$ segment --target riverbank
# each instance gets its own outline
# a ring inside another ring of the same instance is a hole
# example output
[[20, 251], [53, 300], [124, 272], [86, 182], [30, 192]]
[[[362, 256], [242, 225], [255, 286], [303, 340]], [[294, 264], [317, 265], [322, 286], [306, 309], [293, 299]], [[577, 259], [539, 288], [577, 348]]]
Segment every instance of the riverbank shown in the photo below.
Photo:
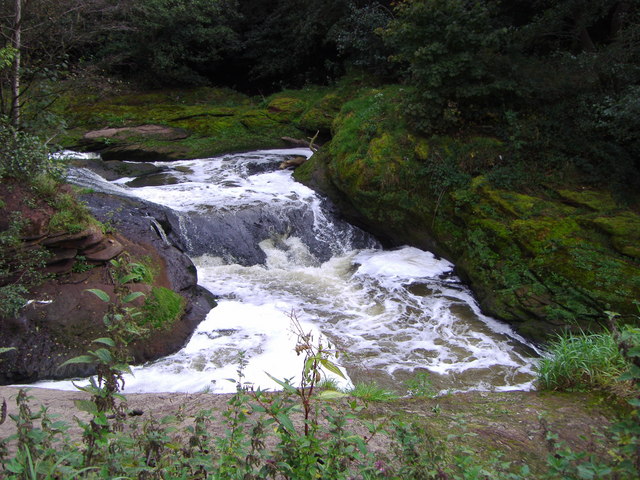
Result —
[[[476, 465], [489, 462], [499, 454], [501, 463], [512, 462], [516, 466], [528, 465], [533, 477], [537, 478], [547, 470], [547, 457], [557, 452], [553, 442], [562, 442], [574, 451], [592, 453], [605, 456], [609, 447], [607, 429], [614, 414], [607, 400], [590, 394], [576, 393], [569, 394], [514, 391], [516, 392], [474, 392], [447, 395], [436, 398], [404, 398], [392, 401], [372, 403], [356, 414], [360, 421], [346, 427], [360, 436], [370, 436], [363, 422], [371, 422], [391, 430], [390, 420], [394, 418], [417, 423], [431, 440], [430, 448], [452, 455], [468, 455]], [[126, 394], [128, 410], [137, 414], [130, 419], [140, 426], [152, 420], [159, 421], [168, 416], [177, 416], [166, 426], [176, 427], [175, 436], [185, 438], [184, 428], [193, 425], [196, 415], [205, 409], [213, 412], [207, 425], [207, 432], [214, 438], [223, 438], [229, 425], [222, 413], [228, 410], [232, 395], [194, 394], [171, 393], [167, 394]], [[76, 409], [77, 401], [88, 398], [86, 393], [31, 388], [28, 393], [32, 397], [31, 408], [35, 413], [41, 405], [47, 408], [48, 413], [71, 427], [70, 436], [78, 440], [82, 432], [73, 418], [87, 419], [89, 415]], [[369, 450], [388, 462], [391, 438], [383, 432], [373, 436], [368, 445]], [[10, 416], [17, 413], [14, 398], [19, 389], [11, 387], [0, 387], [0, 396], [8, 400]], [[324, 404], [346, 413], [350, 411], [349, 399]], [[12, 421], [0, 425], [0, 438], [5, 438], [16, 431]]]

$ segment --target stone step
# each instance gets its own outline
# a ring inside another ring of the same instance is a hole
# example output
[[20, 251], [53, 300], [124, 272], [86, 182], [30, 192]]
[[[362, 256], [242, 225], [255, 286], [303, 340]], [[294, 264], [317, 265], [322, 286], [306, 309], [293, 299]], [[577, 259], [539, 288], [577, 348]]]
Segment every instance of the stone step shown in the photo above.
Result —
[[88, 261], [105, 262], [117, 257], [125, 249], [117, 240], [109, 238], [104, 238], [101, 242], [87, 249], [82, 250], [80, 254], [84, 256]]
[[48, 266], [49, 265], [75, 258], [78, 253], [78, 249], [68, 248], [53, 248], [49, 250], [51, 256], [45, 260]]

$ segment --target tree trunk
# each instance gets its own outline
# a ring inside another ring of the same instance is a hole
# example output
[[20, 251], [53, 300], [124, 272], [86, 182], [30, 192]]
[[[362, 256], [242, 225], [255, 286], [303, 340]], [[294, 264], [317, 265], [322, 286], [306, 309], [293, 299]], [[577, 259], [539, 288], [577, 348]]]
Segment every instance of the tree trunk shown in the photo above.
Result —
[[22, 10], [22, 0], [14, 0], [14, 25], [12, 41], [12, 45], [15, 50], [15, 55], [13, 60], [12, 77], [11, 81], [12, 93], [11, 120], [12, 126], [17, 130], [20, 126], [20, 84], [21, 62], [21, 32]]

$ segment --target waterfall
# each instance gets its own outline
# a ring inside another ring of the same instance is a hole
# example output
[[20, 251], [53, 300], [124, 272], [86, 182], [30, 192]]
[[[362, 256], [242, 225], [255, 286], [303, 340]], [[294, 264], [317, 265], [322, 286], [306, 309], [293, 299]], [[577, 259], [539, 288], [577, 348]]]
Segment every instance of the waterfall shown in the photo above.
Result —
[[[177, 231], [198, 269], [199, 283], [219, 297], [219, 306], [212, 310], [180, 352], [152, 363], [133, 367], [133, 377], [126, 380], [126, 392], [172, 391], [234, 392], [236, 383], [226, 380], [235, 378], [239, 352], [243, 352], [248, 363], [244, 373], [246, 380], [265, 389], [277, 387], [266, 373], [279, 378], [298, 378], [302, 366], [294, 351], [295, 339], [290, 327], [290, 312], [294, 312], [305, 330], [329, 341], [342, 353], [337, 359], [350, 382], [371, 380], [401, 390], [402, 383], [421, 371], [428, 372], [435, 387], [442, 391], [532, 389], [538, 352], [507, 325], [482, 314], [471, 292], [453, 273], [453, 265], [427, 252], [409, 246], [385, 251], [374, 238], [338, 217], [327, 201], [293, 180], [289, 171], [278, 170], [278, 165], [290, 155], [311, 154], [307, 149], [250, 152], [205, 159], [155, 163], [162, 168], [161, 179], [156, 174], [114, 182], [98, 181], [105, 192], [133, 196], [171, 208], [179, 217]], [[42, 382], [48, 386], [65, 387], [59, 382]], [[97, 178], [86, 174], [92, 183]]]

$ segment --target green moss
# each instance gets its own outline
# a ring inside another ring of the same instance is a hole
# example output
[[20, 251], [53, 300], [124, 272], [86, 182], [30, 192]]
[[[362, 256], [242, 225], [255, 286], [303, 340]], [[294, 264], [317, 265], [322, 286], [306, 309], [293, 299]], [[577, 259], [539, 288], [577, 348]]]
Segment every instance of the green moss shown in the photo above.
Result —
[[[639, 296], [640, 266], [629, 259], [637, 253], [637, 217], [629, 212], [594, 216], [593, 209], [604, 211], [613, 206], [610, 196], [579, 191], [574, 195], [565, 189], [559, 197], [495, 188], [488, 177], [470, 175], [496, 160], [503, 145], [494, 138], [472, 137], [468, 138], [434, 137], [427, 139], [408, 134], [402, 123], [394, 88], [369, 89], [345, 104], [333, 124], [334, 133], [325, 164], [329, 178], [373, 231], [383, 231], [397, 241], [431, 249], [452, 259], [463, 277], [472, 285], [485, 311], [513, 322], [527, 335], [541, 341], [550, 333], [571, 326], [594, 327], [607, 308], [631, 314], [631, 300]], [[306, 176], [311, 177], [313, 164], [308, 164]]]
[[[157, 153], [163, 158], [194, 158], [250, 149], [276, 148], [284, 146], [280, 138], [284, 136], [305, 137], [304, 133], [293, 125], [310, 103], [300, 98], [274, 97], [265, 108], [255, 104], [247, 97], [222, 89], [198, 89], [181, 91], [166, 91], [140, 95], [125, 95], [96, 101], [82, 96], [69, 102], [65, 115], [70, 127], [62, 141], [65, 146], [76, 146], [84, 143], [80, 137], [87, 131], [106, 127], [123, 127], [156, 124], [180, 129], [186, 133], [184, 139], [169, 138], [165, 139], [149, 135], [139, 136], [134, 133], [122, 132], [115, 137], [102, 139], [101, 148], [148, 151], [151, 155]], [[318, 92], [307, 92], [308, 96], [315, 98]]]
[[240, 119], [240, 123], [247, 129], [257, 131], [264, 131], [275, 130], [281, 127], [263, 110], [253, 110], [243, 114]]
[[322, 98], [320, 101], [315, 104], [303, 114], [298, 123], [301, 128], [311, 131], [319, 131], [328, 133], [331, 129], [332, 123], [345, 100], [336, 94], [330, 93]]
[[574, 205], [596, 211], [608, 211], [617, 208], [612, 196], [609, 192], [601, 192], [589, 190], [574, 190], [560, 189], [557, 192], [563, 200]]
[[580, 227], [575, 219], [569, 218], [548, 217], [544, 216], [533, 219], [520, 219], [514, 220], [511, 224], [513, 234], [512, 238], [518, 241], [527, 254], [534, 256], [541, 255], [555, 250], [563, 246], [578, 243], [584, 240], [580, 238]]
[[299, 117], [306, 108], [306, 103], [300, 99], [288, 97], [277, 97], [270, 101], [266, 108], [267, 114], [273, 120], [283, 123], [291, 123]]
[[630, 212], [625, 213], [620, 215], [603, 217], [598, 217], [593, 220], [593, 223], [612, 236], [623, 237], [630, 239], [640, 239], [640, 216]]
[[167, 329], [184, 315], [185, 302], [184, 298], [171, 290], [163, 287], [153, 287], [151, 293], [146, 299], [143, 309], [144, 315], [142, 322], [143, 325], [156, 329]]
[[410, 140], [415, 143], [415, 147], [414, 151], [417, 159], [424, 161], [429, 158], [430, 150], [429, 142], [425, 138], [420, 138], [410, 137]]

